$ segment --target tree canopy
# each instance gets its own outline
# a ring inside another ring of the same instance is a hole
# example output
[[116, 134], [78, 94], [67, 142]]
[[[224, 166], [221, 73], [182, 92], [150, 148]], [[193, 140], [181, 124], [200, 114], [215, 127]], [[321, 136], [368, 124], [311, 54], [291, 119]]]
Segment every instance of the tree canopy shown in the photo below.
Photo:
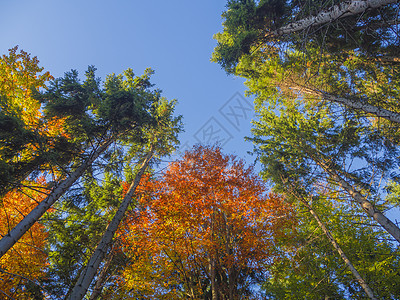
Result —
[[[331, 241], [330, 250], [337, 253], [320, 255], [313, 251], [304, 253], [311, 254], [311, 259], [340, 257], [359, 284], [356, 289], [343, 282], [336, 286], [335, 280], [341, 280], [331, 267], [324, 269], [324, 263], [320, 263], [321, 279], [316, 281], [308, 277], [305, 284], [311, 284], [299, 298], [344, 297], [365, 297], [357, 294], [362, 285], [365, 295], [372, 299], [396, 297], [397, 291], [392, 289], [389, 278], [386, 282], [387, 288], [383, 292], [366, 271], [359, 272], [367, 265], [375, 264], [373, 260], [363, 261], [364, 265], [358, 265], [358, 257], [352, 254], [362, 248], [378, 249], [371, 245], [384, 238], [389, 252], [396, 253], [399, 240], [399, 227], [384, 213], [398, 204], [390, 201], [396, 194], [390, 193], [398, 183], [398, 170], [397, 159], [399, 149], [397, 139], [399, 118], [398, 109], [398, 54], [399, 40], [397, 20], [398, 1], [228, 1], [222, 32], [215, 35], [218, 43], [213, 54], [213, 60], [218, 63], [228, 72], [247, 79], [248, 93], [255, 96], [255, 108], [257, 116], [253, 123], [253, 136], [248, 139], [255, 143], [255, 150], [262, 165], [262, 177], [272, 184], [275, 191], [286, 195], [287, 199], [309, 212], [323, 234], [325, 242]], [[278, 299], [290, 298], [301, 290], [301, 284], [298, 277], [291, 282], [291, 276], [306, 276], [316, 274], [317, 270], [306, 270], [309, 265], [300, 263], [295, 266], [303, 271], [287, 276], [276, 273], [278, 279], [268, 283], [265, 288], [270, 291], [270, 297]], [[348, 237], [354, 234], [362, 235], [369, 231], [370, 246], [356, 246], [339, 237], [344, 231]], [[356, 209], [357, 213], [339, 209], [343, 205]], [[357, 219], [363, 214], [367, 215], [368, 222]], [[299, 228], [309, 228], [309, 224], [299, 224]], [[299, 248], [298, 255], [309, 246]], [[338, 224], [338, 215], [345, 216]], [[350, 234], [350, 227], [358, 230]], [[375, 268], [376, 274], [385, 272]], [[397, 268], [393, 265], [387, 268], [393, 270]], [[292, 241], [286, 245], [297, 245]], [[328, 214], [327, 207], [333, 208]]]
[[122, 275], [121, 293], [126, 297], [135, 298], [142, 296], [146, 298], [197, 299], [238, 299], [244, 297], [254, 298], [254, 286], [261, 283], [276, 258], [279, 251], [275, 247], [275, 238], [282, 236], [289, 237], [294, 220], [290, 206], [284, 206], [281, 197], [266, 192], [266, 187], [250, 167], [246, 167], [243, 161], [229, 155], [224, 155], [219, 147], [207, 147], [198, 145], [186, 153], [181, 160], [171, 163], [165, 173], [159, 178], [150, 179], [143, 184], [139, 200], [141, 211], [139, 215], [133, 214], [125, 226], [122, 244], [125, 252], [131, 259], [131, 263], [127, 265]]
[[167, 100], [152, 82], [153, 70], [147, 69], [139, 77], [130, 68], [119, 74], [110, 74], [103, 80], [96, 76], [96, 68], [90, 65], [82, 78], [74, 69], [55, 79], [40, 66], [37, 58], [15, 46], [0, 58], [0, 299], [207, 299], [212, 300], [265, 299], [396, 299], [400, 296], [399, 258], [400, 228], [392, 212], [400, 207], [399, 140], [400, 135], [399, 82], [399, 2], [394, 0], [307, 1], [269, 0], [229, 0], [223, 15], [223, 30], [215, 35], [217, 43], [211, 58], [228, 73], [245, 79], [249, 96], [254, 97], [254, 116], [252, 134], [245, 140], [254, 144], [253, 156], [260, 167], [260, 175], [242, 159], [224, 152], [220, 145], [197, 145], [161, 168], [179, 146], [179, 134], [182, 130], [182, 116], [175, 116], [176, 100]]

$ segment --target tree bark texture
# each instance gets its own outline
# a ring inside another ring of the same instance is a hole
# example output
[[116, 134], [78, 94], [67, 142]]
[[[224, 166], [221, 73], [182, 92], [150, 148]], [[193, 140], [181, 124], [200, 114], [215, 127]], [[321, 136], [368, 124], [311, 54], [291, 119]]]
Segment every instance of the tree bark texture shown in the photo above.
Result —
[[391, 235], [400, 243], [400, 228], [397, 226], [381, 212], [369, 201], [358, 191], [349, 183], [343, 178], [333, 169], [329, 167], [326, 163], [317, 160], [317, 164], [321, 166], [327, 173], [331, 175], [334, 180], [359, 204], [365, 212], [377, 222]]
[[348, 258], [344, 252], [334, 238], [328, 229], [319, 217], [317, 213], [316, 213], [305, 199], [301, 198], [300, 201], [306, 206], [310, 213], [314, 218], [317, 222], [319, 226], [322, 230], [331, 243], [353, 275], [361, 286], [370, 299], [377, 300], [374, 295], [372, 290], [365, 281]]
[[308, 28], [311, 26], [320, 26], [334, 21], [338, 19], [346, 17], [360, 14], [364, 13], [367, 9], [374, 8], [378, 8], [390, 4], [396, 3], [398, 0], [351, 0], [335, 5], [328, 9], [320, 12], [316, 16], [312, 16], [293, 22], [274, 31], [266, 33], [266, 37], [276, 37], [281, 36], [287, 34], [291, 34]]
[[84, 297], [92, 281], [96, 274], [100, 264], [105, 256], [114, 236], [115, 233], [126, 211], [132, 200], [134, 194], [142, 176], [147, 168], [154, 152], [154, 147], [152, 146], [145, 158], [141, 166], [141, 167], [130, 186], [127, 193], [123, 199], [119, 208], [107, 228], [102, 238], [85, 269], [78, 280], [69, 298], [71, 300], [79, 300]]
[[109, 146], [113, 141], [113, 139], [109, 139], [98, 147], [74, 172], [69, 175], [69, 177], [59, 183], [50, 193], [46, 198], [42, 201], [26, 216], [6, 235], [0, 240], [0, 258], [29, 230], [51, 206], [82, 176], [85, 171]]
[[100, 296], [105, 282], [106, 282], [107, 277], [107, 273], [112, 261], [114, 257], [114, 253], [110, 253], [99, 275], [95, 284], [94, 289], [91, 295], [89, 300], [95, 300], [99, 299]]
[[338, 103], [357, 110], [363, 111], [369, 114], [375, 115], [377, 117], [383, 118], [396, 123], [400, 123], [400, 114], [386, 109], [369, 104], [364, 101], [350, 99], [334, 95], [321, 91], [316, 90], [302, 86], [298, 85], [293, 85], [286, 85], [295, 90], [319, 97], [327, 101]]

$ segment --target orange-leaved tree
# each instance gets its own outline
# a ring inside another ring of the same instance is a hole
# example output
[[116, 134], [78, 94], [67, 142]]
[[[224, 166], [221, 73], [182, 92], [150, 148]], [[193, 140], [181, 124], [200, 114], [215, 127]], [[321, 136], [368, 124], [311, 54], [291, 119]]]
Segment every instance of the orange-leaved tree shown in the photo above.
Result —
[[[0, 299], [41, 299], [40, 296], [43, 292], [40, 287], [40, 280], [43, 279], [47, 265], [47, 255], [45, 251], [47, 232], [42, 224], [36, 223], [4, 256], [0, 258]], [[37, 205], [37, 201], [43, 200], [46, 196], [45, 189], [46, 183], [44, 177], [40, 177], [34, 182], [23, 182], [31, 187], [8, 192], [1, 200], [0, 205], [0, 235], [3, 236], [12, 228]], [[31, 188], [35, 185], [35, 189]]]
[[269, 266], [273, 263], [279, 252], [274, 242], [276, 237], [289, 234], [294, 221], [291, 208], [278, 196], [267, 193], [265, 186], [251, 167], [246, 167], [243, 161], [233, 156], [223, 154], [219, 146], [209, 147], [198, 145], [184, 155], [182, 160], [171, 163], [161, 178], [148, 181], [142, 185], [142, 191], [139, 201], [141, 209], [126, 220], [123, 241], [126, 246], [124, 251], [132, 259], [125, 269], [120, 282], [120, 293], [125, 293], [125, 297], [147, 296], [156, 298], [213, 299], [238, 299], [247, 295], [251, 297], [253, 286], [265, 276]]

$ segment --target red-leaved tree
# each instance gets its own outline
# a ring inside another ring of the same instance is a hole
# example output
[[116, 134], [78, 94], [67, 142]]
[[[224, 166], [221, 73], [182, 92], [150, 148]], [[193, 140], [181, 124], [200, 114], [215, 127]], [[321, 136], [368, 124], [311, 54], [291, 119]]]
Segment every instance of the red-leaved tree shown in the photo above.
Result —
[[224, 155], [219, 147], [196, 146], [193, 150], [186, 153], [182, 160], [171, 163], [163, 176], [156, 180], [150, 180], [145, 183], [140, 199], [141, 212], [132, 216], [125, 223], [123, 238], [126, 253], [132, 259], [124, 271], [120, 284], [121, 292], [132, 297], [142, 295], [156, 298], [213, 299], [239, 299], [245, 295], [252, 296], [252, 287], [262, 279], [278, 254], [274, 241], [276, 237], [288, 234], [293, 223], [291, 208], [283, 203], [282, 199], [273, 194], [268, 194], [264, 184], [251, 167], [246, 167], [243, 161], [233, 156]]

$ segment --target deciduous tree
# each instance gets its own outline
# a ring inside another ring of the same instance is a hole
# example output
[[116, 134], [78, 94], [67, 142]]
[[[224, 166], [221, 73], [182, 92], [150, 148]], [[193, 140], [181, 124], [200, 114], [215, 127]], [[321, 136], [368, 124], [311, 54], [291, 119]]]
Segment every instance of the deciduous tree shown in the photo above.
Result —
[[174, 117], [173, 114], [175, 105], [175, 101], [168, 101], [164, 98], [160, 98], [159, 92], [153, 94], [154, 100], [151, 115], [155, 122], [143, 128], [142, 139], [148, 142], [142, 145], [138, 144], [131, 144], [131, 149], [139, 153], [144, 152], [145, 155], [136, 172], [132, 179], [129, 187], [113, 217], [107, 227], [100, 241], [86, 266], [80, 275], [68, 299], [82, 299], [85, 295], [97, 273], [99, 272], [99, 267], [112, 245], [114, 236], [125, 214], [132, 202], [137, 188], [142, 177], [151, 163], [153, 157], [161, 157], [171, 153], [178, 142], [177, 135], [181, 128], [180, 117]]
[[[59, 166], [64, 162], [60, 156], [62, 147], [67, 147], [67, 141], [71, 136], [67, 134], [64, 126], [65, 120], [57, 117], [47, 118], [43, 112], [43, 105], [34, 96], [41, 89], [45, 89], [52, 77], [48, 72], [43, 72], [43, 68], [39, 66], [39, 62], [37, 58], [22, 50], [18, 52], [18, 46], [10, 49], [8, 55], [3, 55], [0, 59], [0, 139], [1, 143], [0, 150], [0, 195], [4, 196], [7, 191], [19, 186], [20, 182], [25, 179], [34, 172], [39, 173], [44, 170], [53, 171], [57, 170], [57, 166], [54, 162], [58, 160]], [[53, 177], [58, 175], [53, 172]]]
[[[90, 67], [86, 73], [86, 80], [81, 84], [76, 71], [67, 72], [64, 77], [54, 80], [48, 88], [41, 95], [36, 94], [36, 98], [45, 103], [45, 113], [47, 118], [64, 118], [66, 131], [72, 138], [67, 147], [58, 150], [62, 155], [66, 155], [70, 158], [65, 161], [56, 159], [53, 163], [62, 166], [59, 179], [43, 201], [38, 202], [38, 205], [0, 240], [0, 256], [4, 255], [43, 214], [87, 171], [93, 170], [93, 162], [106, 151], [109, 146], [117, 141], [126, 143], [140, 149], [140, 145], [146, 142], [146, 129], [155, 127], [160, 118], [154, 113], [161, 108], [159, 90], [153, 90], [150, 81], [150, 77], [153, 71], [148, 68], [143, 76], [136, 76], [130, 68], [121, 75], [110, 74], [102, 87], [99, 79], [95, 78], [94, 67]], [[168, 107], [162, 106], [167, 111]]]
[[269, 266], [274, 262], [276, 251], [274, 241], [276, 237], [290, 233], [293, 222], [290, 206], [283, 204], [282, 199], [275, 195], [267, 193], [266, 188], [250, 167], [246, 167], [243, 161], [228, 155], [224, 155], [219, 147], [210, 147], [196, 146], [192, 151], [188, 151], [181, 160], [170, 164], [167, 170], [160, 179], [152, 179], [142, 191], [140, 200], [141, 210], [140, 215], [132, 215], [125, 236], [125, 250], [131, 258], [131, 263], [126, 267], [120, 284], [127, 297], [152, 297], [156, 298], [223, 299], [238, 299], [242, 297], [255, 297], [253, 287], [265, 276]]
[[[41, 284], [45, 277], [45, 272], [48, 261], [46, 250], [47, 232], [43, 224], [37, 223], [20, 239], [19, 243], [15, 244], [6, 255], [1, 258], [0, 263], [0, 297], [6, 299], [40, 299], [44, 294], [41, 288]], [[23, 183], [36, 188], [34, 189], [25, 187], [21, 189], [8, 192], [3, 198], [0, 205], [0, 232], [1, 236], [6, 235], [10, 229], [14, 227], [39, 201], [46, 197], [46, 182], [42, 176], [34, 182]]]

